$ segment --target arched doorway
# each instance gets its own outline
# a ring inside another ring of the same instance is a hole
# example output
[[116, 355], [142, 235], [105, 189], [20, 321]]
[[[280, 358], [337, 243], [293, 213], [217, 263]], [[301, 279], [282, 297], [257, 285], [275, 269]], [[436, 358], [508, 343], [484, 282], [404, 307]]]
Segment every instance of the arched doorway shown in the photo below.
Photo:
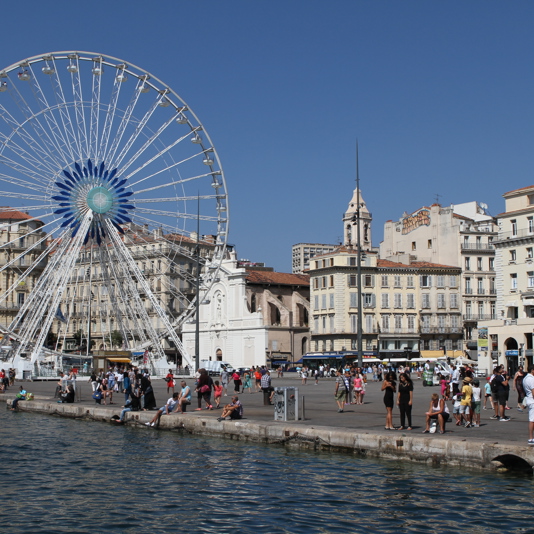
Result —
[[519, 363], [519, 346], [517, 340], [511, 337], [504, 341], [505, 348], [506, 364], [506, 368], [509, 374], [513, 376], [517, 371]]
[[222, 361], [222, 358], [223, 354], [221, 349], [220, 348], [216, 350], [216, 361]]

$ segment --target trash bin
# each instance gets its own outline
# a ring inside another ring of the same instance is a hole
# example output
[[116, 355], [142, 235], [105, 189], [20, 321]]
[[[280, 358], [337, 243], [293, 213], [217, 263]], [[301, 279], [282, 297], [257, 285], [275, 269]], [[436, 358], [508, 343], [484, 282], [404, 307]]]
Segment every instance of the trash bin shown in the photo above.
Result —
[[274, 421], [289, 421], [293, 420], [298, 421], [299, 417], [299, 399], [298, 388], [292, 387], [276, 387], [273, 400], [274, 404]]

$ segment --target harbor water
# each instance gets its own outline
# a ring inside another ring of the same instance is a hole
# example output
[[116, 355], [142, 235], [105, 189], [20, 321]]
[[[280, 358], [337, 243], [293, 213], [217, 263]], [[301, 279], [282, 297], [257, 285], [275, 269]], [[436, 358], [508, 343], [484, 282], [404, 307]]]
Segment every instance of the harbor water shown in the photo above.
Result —
[[528, 477], [448, 468], [433, 468], [411, 463], [370, 460], [342, 454], [318, 453], [288, 449], [284, 447], [193, 436], [183, 433], [43, 416], [38, 414], [1, 411], [2, 445], [0, 451], [3, 473], [2, 523], [10, 533], [108, 532], [119, 533], [260, 533], [339, 533], [376, 531], [387, 533], [432, 531], [446, 533], [534, 532], [532, 509], [534, 482]]

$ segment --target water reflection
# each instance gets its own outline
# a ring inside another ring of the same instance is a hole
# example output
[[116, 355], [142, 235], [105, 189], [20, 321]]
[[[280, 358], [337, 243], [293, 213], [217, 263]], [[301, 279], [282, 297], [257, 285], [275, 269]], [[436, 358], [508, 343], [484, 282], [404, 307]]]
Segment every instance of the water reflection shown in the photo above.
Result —
[[36, 414], [4, 412], [0, 416], [3, 433], [0, 456], [11, 489], [2, 504], [3, 516], [9, 518], [9, 532], [91, 532], [137, 533], [141, 532], [274, 533], [393, 532], [458, 532], [458, 528], [471, 533], [531, 531], [530, 520], [532, 481], [525, 478], [443, 468], [432, 468], [404, 462], [377, 461], [338, 454], [304, 452], [280, 447], [204, 438], [143, 428], [115, 427], [106, 424], [41, 416]]

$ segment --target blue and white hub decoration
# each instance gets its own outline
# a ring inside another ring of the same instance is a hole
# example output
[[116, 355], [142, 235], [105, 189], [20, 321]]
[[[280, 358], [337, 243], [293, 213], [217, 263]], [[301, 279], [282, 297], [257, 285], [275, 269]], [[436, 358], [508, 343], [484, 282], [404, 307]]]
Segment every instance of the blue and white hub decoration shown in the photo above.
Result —
[[110, 221], [120, 233], [124, 233], [121, 224], [132, 222], [128, 214], [134, 207], [130, 200], [133, 192], [126, 189], [126, 179], [122, 179], [117, 174], [117, 169], [109, 170], [105, 169], [105, 161], [96, 166], [89, 158], [86, 165], [82, 166], [76, 161], [73, 169], [63, 170], [63, 176], [55, 182], [59, 193], [51, 198], [58, 202], [58, 208], [54, 210], [54, 214], [61, 215], [64, 220], [60, 227], [72, 227], [72, 238], [76, 235], [83, 219], [90, 209], [93, 213], [93, 220], [83, 243], [93, 238], [100, 245], [106, 236], [106, 221]]

